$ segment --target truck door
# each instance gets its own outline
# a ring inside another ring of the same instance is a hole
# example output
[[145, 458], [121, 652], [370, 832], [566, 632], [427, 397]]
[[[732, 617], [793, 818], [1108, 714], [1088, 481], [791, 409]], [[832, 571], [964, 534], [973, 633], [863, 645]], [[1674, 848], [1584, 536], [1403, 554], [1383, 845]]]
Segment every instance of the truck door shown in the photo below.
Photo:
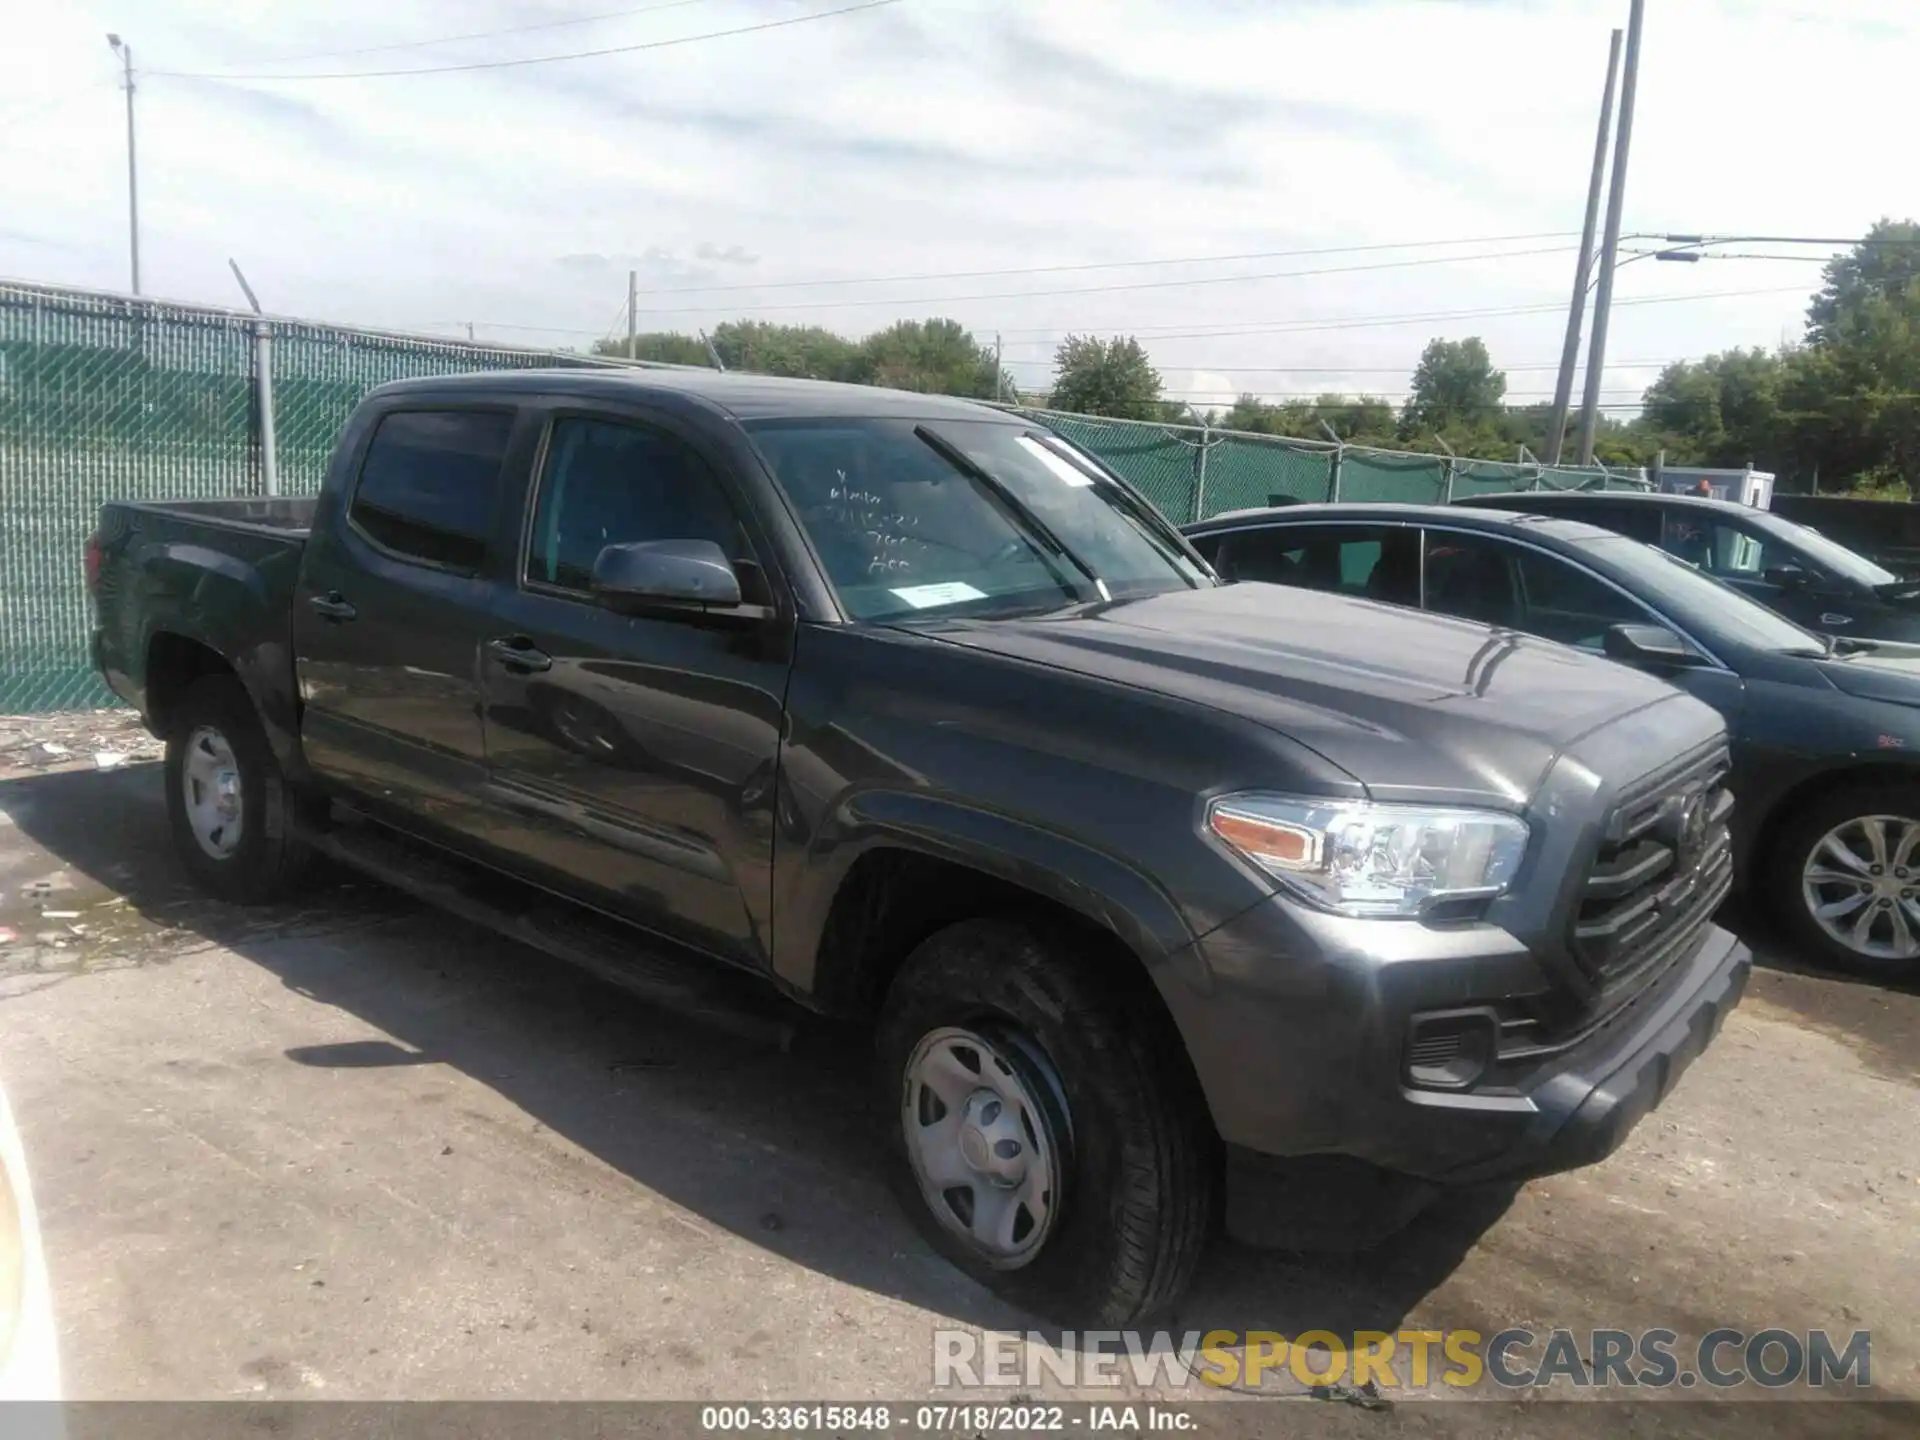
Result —
[[[546, 872], [553, 884], [682, 942], [750, 966], [767, 963], [776, 764], [793, 635], [791, 606], [777, 605], [760, 561], [768, 552], [752, 532], [736, 499], [693, 441], [667, 423], [559, 412], [552, 420], [531, 487], [522, 553], [494, 599], [481, 669], [496, 841]], [[684, 614], [623, 614], [600, 605], [588, 591], [591, 566], [607, 544], [710, 539], [732, 560], [745, 599], [771, 618], [749, 621]]]
[[379, 416], [347, 473], [333, 477], [343, 494], [338, 508], [322, 508], [303, 558], [292, 623], [304, 752], [317, 773], [400, 815], [389, 817], [418, 828], [479, 833], [486, 771], [476, 670], [489, 586], [480, 576], [500, 507], [502, 469], [515, 416], [508, 408], [394, 409]]

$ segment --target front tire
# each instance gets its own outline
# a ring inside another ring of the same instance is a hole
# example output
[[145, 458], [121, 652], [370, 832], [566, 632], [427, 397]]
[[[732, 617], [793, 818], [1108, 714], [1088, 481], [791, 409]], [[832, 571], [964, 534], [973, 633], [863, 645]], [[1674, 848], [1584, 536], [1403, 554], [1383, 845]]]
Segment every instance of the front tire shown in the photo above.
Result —
[[1774, 847], [1768, 885], [1783, 922], [1800, 952], [1827, 967], [1878, 979], [1920, 978], [1920, 786], [1895, 785], [1843, 789], [1821, 799], [1792, 818], [1781, 832]]
[[182, 863], [202, 889], [231, 903], [260, 904], [279, 899], [296, 887], [311, 860], [311, 850], [293, 830], [294, 799], [269, 746], [250, 697], [236, 679], [211, 676], [194, 683], [173, 708], [169, 718], [165, 770], [169, 818], [176, 849]]
[[910, 955], [889, 990], [879, 1024], [877, 1087], [894, 1188], [924, 1236], [959, 1269], [1016, 1303], [1065, 1323], [1119, 1328], [1169, 1307], [1188, 1284], [1209, 1236], [1215, 1177], [1211, 1124], [1169, 1027], [1156, 1025], [1111, 966], [1069, 935], [1008, 921], [974, 919], [938, 932]]

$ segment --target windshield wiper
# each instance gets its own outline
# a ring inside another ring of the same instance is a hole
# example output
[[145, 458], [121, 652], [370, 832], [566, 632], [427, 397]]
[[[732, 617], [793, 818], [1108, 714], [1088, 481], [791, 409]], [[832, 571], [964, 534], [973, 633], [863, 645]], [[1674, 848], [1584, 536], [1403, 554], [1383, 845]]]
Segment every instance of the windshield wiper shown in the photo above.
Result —
[[[1178, 534], [1158, 512], [1136, 498], [1125, 486], [1118, 484], [1079, 455], [1072, 447], [1050, 432], [1030, 430], [1023, 433], [1023, 438], [1031, 440], [1060, 456], [1095, 483], [1101, 494], [1131, 517], [1147, 538], [1165, 557], [1184, 562]], [[1170, 532], [1174, 543], [1167, 541]]]
[[937, 453], [959, 472], [983, 487], [1014, 520], [1019, 528], [1023, 529], [1046, 550], [1078, 570], [1093, 587], [1101, 600], [1111, 600], [1110, 592], [1097, 573], [1065, 544], [1046, 522], [1012, 490], [948, 439], [926, 424], [915, 426], [914, 434]]

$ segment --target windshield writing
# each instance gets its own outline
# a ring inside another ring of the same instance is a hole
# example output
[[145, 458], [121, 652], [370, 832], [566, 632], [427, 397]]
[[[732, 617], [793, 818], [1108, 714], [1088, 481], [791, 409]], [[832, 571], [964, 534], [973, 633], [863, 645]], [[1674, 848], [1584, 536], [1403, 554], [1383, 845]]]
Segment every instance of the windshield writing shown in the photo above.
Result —
[[795, 510], [846, 609], [859, 619], [888, 618], [927, 612], [992, 615], [1050, 609], [1107, 598], [1120, 599], [1213, 584], [1166, 525], [1117, 484], [1050, 435], [992, 421], [838, 419], [756, 421], [748, 430]]

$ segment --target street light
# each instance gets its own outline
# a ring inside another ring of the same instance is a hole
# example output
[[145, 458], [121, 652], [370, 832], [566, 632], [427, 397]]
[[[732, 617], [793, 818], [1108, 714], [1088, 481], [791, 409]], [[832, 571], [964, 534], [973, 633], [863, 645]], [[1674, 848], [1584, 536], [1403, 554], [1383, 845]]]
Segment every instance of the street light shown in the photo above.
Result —
[[106, 38], [115, 53], [122, 60], [126, 105], [131, 284], [132, 293], [137, 296], [141, 293], [139, 247], [139, 227], [134, 103], [135, 86], [131, 48], [115, 33], [109, 33]]

